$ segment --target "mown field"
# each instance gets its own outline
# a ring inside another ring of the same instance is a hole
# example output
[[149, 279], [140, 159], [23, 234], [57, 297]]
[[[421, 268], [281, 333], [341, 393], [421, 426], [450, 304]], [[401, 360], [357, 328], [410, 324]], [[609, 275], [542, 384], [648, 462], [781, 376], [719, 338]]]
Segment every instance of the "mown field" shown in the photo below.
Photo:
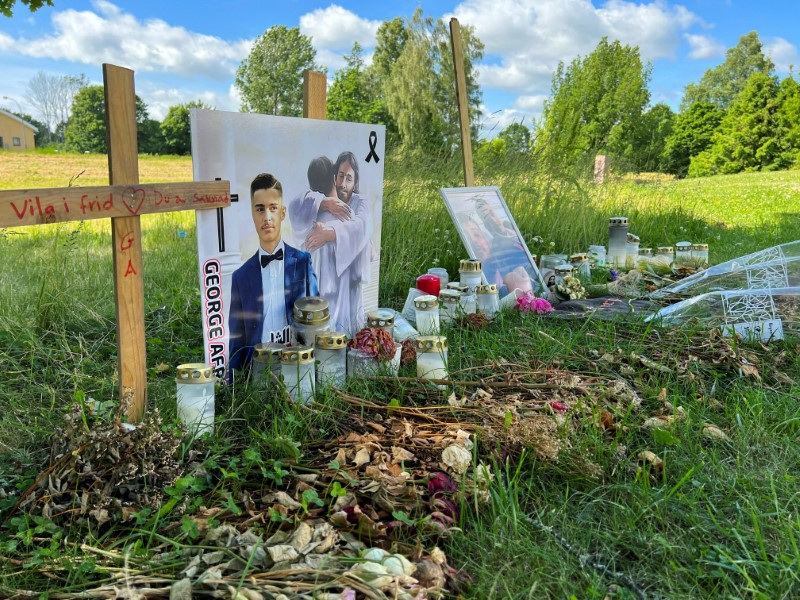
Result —
[[[607, 426], [603, 398], [586, 397], [559, 431], [561, 451], [556, 461], [535, 450], [480, 445], [477, 451], [497, 472], [487, 504], [462, 503], [458, 524], [463, 532], [439, 542], [453, 564], [471, 575], [463, 594], [471, 598], [737, 597], [788, 598], [800, 596], [800, 342], [794, 337], [768, 346], [740, 345], [694, 329], [663, 330], [638, 323], [568, 321], [506, 313], [484, 331], [448, 330], [451, 370], [486, 373], [512, 363], [541, 374], [561, 369], [579, 377], [622, 381], [642, 400], [639, 409], [609, 409], [614, 427]], [[0, 355], [3, 367], [0, 390], [0, 509], [7, 512], [48, 463], [49, 436], [62, 427], [62, 416], [70, 405], [87, 398], [117, 402], [114, 318], [109, 226], [104, 220], [0, 231]], [[709, 242], [712, 263], [800, 237], [800, 172], [754, 173], [681, 181], [653, 178], [620, 178], [600, 187], [537, 170], [535, 165], [516, 162], [478, 174], [478, 185], [499, 185], [533, 254], [552, 248], [570, 253], [606, 241], [608, 216], [625, 214], [646, 247], [684, 240]], [[151, 549], [168, 538], [178, 547], [191, 547], [193, 537], [179, 526], [182, 517], [167, 512], [147, 521], [148, 532], [120, 523], [108, 529], [49, 525], [18, 510], [0, 529], [0, 597], [18, 590], [77, 592], [114, 576], [124, 565], [74, 542], [120, 556], [124, 548], [135, 547], [135, 569], [145, 569]], [[200, 359], [202, 348], [193, 215], [143, 216], [146, 324], [148, 335], [149, 403], [174, 423], [174, 373], [161, 367]], [[414, 276], [437, 264], [455, 274], [463, 249], [440, 198], [439, 189], [461, 184], [457, 161], [432, 164], [386, 156], [380, 305], [399, 307]], [[202, 451], [220, 464], [250, 447], [279, 459], [286, 439], [300, 447], [299, 466], [314, 459], [306, 445], [342, 428], [335, 399], [322, 399], [330, 409], [312, 417], [275, 403], [268, 405], [246, 388], [224, 396], [219, 408], [224, 413], [215, 440]], [[107, 183], [105, 156], [0, 153], [0, 189], [77, 185]], [[251, 483], [242, 472], [200, 490], [184, 490], [187, 510], [223, 503]], [[142, 182], [190, 180], [192, 162], [186, 158], [140, 157]], [[352, 394], [387, 404], [393, 399], [413, 406], [415, 397], [402, 386], [357, 381], [347, 388]], [[664, 460], [663, 468], [636, 468], [638, 452], [651, 451]], [[646, 419], [665, 414], [680, 415], [671, 427], [648, 429]], [[711, 423], [725, 433], [725, 439], [711, 439], [703, 430]], [[655, 360], [663, 369], [637, 359], [640, 355]], [[160, 574], [173, 577], [180, 566]]]

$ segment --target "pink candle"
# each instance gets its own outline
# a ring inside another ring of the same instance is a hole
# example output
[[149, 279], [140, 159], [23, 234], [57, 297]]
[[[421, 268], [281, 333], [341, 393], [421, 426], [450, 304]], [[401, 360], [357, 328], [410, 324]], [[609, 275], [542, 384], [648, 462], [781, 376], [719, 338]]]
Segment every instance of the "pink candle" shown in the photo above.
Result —
[[428, 274], [419, 276], [416, 280], [416, 288], [427, 294], [433, 295], [438, 297], [440, 289], [440, 279], [436, 275]]

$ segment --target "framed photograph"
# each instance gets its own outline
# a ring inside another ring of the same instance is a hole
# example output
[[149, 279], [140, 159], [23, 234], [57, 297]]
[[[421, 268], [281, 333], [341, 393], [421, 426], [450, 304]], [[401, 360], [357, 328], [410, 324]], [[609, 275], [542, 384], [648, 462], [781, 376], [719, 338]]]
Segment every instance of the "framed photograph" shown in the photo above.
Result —
[[193, 167], [195, 180], [230, 180], [232, 206], [214, 211], [197, 211], [198, 260], [206, 363], [212, 364], [219, 378], [229, 369], [243, 369], [250, 362], [256, 343], [289, 343], [295, 299], [305, 296], [321, 296], [329, 301], [330, 329], [352, 334], [364, 327], [365, 313], [378, 307], [385, 130], [384, 126], [198, 109], [190, 112]]
[[442, 197], [470, 257], [481, 261], [485, 280], [498, 285], [501, 296], [518, 288], [523, 291], [531, 291], [538, 295], [546, 289], [541, 275], [497, 186], [480, 187], [441, 188]]

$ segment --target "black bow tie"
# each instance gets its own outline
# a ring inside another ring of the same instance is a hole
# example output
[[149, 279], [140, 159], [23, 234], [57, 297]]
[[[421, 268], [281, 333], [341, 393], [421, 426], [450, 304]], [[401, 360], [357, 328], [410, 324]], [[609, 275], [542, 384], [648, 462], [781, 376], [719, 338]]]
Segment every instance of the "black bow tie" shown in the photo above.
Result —
[[273, 260], [283, 260], [284, 256], [283, 249], [279, 249], [276, 253], [271, 255], [264, 254], [260, 255], [261, 267], [264, 268], [270, 264]]

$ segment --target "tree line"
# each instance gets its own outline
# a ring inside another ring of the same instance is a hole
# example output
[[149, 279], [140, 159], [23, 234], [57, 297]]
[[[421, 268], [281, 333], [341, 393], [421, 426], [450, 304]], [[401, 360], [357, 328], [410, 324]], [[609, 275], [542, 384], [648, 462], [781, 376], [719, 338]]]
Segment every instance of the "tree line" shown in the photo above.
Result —
[[[780, 81], [755, 31], [746, 34], [727, 53], [724, 61], [687, 86], [678, 113], [663, 103], [651, 105], [649, 88], [652, 66], [642, 61], [638, 47], [603, 38], [591, 53], [558, 65], [541, 117], [529, 126], [514, 122], [490, 140], [478, 138], [482, 96], [475, 65], [483, 58], [484, 47], [471, 26], [462, 26], [467, 93], [476, 164], [489, 169], [509, 156], [544, 164], [550, 172], [589, 170], [596, 154], [609, 154], [616, 169], [633, 172], [658, 171], [683, 177], [789, 168], [800, 164], [800, 88], [792, 73]], [[332, 120], [385, 124], [388, 147], [404, 152], [449, 158], [459, 151], [460, 139], [449, 31], [440, 19], [427, 18], [419, 7], [410, 18], [397, 18], [381, 23], [371, 63], [366, 64], [362, 47], [356, 42], [327, 87], [327, 115]], [[241, 111], [299, 117], [302, 113], [302, 82], [304, 70], [326, 71], [317, 61], [311, 39], [296, 27], [272, 26], [261, 35], [235, 73], [234, 85], [241, 96]], [[39, 120], [20, 114], [41, 129], [37, 144], [58, 143], [73, 151], [106, 152], [103, 87], [89, 85], [85, 76], [57, 76], [40, 73], [30, 81], [26, 98], [36, 109]], [[210, 107], [198, 101], [172, 106], [162, 123], [151, 118], [143, 101], [136, 96], [140, 153], [190, 154], [189, 109]]]

